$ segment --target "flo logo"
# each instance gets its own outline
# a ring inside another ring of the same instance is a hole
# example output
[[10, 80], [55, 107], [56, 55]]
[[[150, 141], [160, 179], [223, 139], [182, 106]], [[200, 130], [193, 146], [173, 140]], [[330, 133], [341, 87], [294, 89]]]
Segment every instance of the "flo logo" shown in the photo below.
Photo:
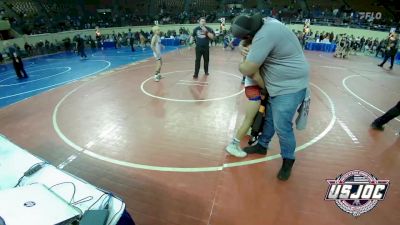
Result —
[[327, 181], [329, 185], [325, 200], [330, 201], [334, 201], [339, 208], [348, 213], [356, 217], [373, 209], [377, 205], [378, 201], [384, 200], [384, 199], [389, 187], [389, 180], [379, 180], [372, 175], [364, 171], [358, 170], [353, 170], [340, 175], [335, 179], [328, 179]]

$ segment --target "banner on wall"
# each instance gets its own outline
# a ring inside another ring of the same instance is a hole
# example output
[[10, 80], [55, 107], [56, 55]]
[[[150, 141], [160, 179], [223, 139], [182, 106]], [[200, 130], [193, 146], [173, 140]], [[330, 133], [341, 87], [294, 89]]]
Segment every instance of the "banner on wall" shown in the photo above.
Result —
[[373, 19], [379, 20], [382, 19], [382, 13], [380, 12], [359, 12], [359, 19], [366, 19], [366, 20], [370, 19], [374, 20]]
[[391, 32], [389, 33], [396, 32], [396, 28], [391, 28], [390, 31]]
[[159, 25], [159, 21], [157, 20], [155, 20], [154, 23], [154, 25], [158, 26]]

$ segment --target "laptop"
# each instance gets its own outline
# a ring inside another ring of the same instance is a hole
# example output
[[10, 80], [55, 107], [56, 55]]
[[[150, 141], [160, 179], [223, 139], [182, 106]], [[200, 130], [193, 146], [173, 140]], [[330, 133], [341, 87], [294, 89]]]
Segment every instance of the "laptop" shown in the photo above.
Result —
[[106, 225], [107, 220], [109, 215], [109, 211], [106, 209], [102, 209], [104, 210], [87, 210], [83, 215], [80, 221], [79, 225]]
[[25, 224], [34, 225], [69, 225], [75, 221], [79, 220], [81, 214], [79, 210], [73, 207], [67, 202], [42, 184], [34, 184], [11, 189], [9, 189], [0, 191], [0, 216], [6, 225], [21, 225]]

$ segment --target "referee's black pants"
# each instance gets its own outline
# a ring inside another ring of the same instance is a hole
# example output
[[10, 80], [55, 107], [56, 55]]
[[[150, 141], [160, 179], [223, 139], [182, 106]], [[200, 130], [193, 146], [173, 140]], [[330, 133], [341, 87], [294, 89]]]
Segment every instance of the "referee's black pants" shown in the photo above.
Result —
[[194, 76], [197, 77], [199, 73], [200, 68], [200, 64], [201, 58], [202, 56], [204, 60], [204, 71], [207, 75], [208, 74], [209, 58], [209, 46], [196, 46], [196, 54], [195, 67], [195, 71]]
[[400, 115], [400, 100], [397, 104], [380, 117], [376, 119], [373, 123], [378, 126], [382, 126], [387, 123], [391, 120], [395, 118]]

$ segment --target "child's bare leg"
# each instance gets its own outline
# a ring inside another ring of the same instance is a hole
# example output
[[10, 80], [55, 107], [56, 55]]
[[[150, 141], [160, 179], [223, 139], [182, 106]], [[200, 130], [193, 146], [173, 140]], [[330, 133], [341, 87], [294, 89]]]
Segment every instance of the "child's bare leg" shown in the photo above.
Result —
[[245, 117], [241, 125], [236, 134], [235, 139], [239, 141], [240, 142], [245, 136], [248, 130], [249, 130], [253, 123], [255, 116], [256, 116], [260, 106], [260, 101], [248, 101], [246, 104], [246, 112]]
[[160, 74], [162, 63], [161, 57], [160, 59], [156, 60], [156, 66], [155, 71], [154, 80], [158, 82], [163, 77]]
[[160, 59], [156, 61], [156, 65], [155, 74], [159, 74], [161, 70], [162, 64], [162, 63], [161, 59]]
[[237, 157], [246, 157], [247, 155], [240, 147], [240, 142], [244, 137], [251, 126], [258, 111], [260, 103], [260, 101], [253, 101], [249, 100], [246, 104], [246, 112], [244, 120], [241, 125], [237, 132], [235, 137], [230, 144], [226, 147], [226, 151], [230, 154]]

